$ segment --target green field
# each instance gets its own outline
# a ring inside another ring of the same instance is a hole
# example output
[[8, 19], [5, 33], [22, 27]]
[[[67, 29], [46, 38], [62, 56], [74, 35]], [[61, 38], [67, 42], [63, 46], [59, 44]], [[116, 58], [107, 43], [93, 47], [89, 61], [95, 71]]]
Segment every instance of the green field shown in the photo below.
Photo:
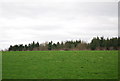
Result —
[[118, 77], [118, 51], [15, 51], [13, 52], [3, 52], [3, 57], [2, 55], [3, 63], [2, 65], [3, 69], [3, 79], [117, 79]]

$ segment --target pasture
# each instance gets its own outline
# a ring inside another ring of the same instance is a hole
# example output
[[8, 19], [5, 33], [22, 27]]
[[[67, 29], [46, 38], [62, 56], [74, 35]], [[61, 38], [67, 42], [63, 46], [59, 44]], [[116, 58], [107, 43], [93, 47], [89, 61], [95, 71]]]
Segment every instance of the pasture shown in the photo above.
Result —
[[3, 62], [2, 66], [3, 72], [3, 76], [2, 74], [3, 79], [117, 79], [118, 77], [118, 51], [12, 51], [8, 52], [3, 52], [2, 55]]

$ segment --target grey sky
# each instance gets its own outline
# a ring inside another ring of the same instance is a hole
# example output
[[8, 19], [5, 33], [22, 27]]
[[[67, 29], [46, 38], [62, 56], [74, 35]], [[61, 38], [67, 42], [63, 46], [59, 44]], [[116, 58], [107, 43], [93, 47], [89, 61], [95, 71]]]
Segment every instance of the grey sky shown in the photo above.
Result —
[[103, 0], [98, 1], [92, 0], [88, 2], [88, 0], [78, 0], [1, 0], [0, 3], [0, 31], [1, 29], [0, 36], [0, 49], [4, 49], [9, 47], [9, 45], [20, 44], [27, 44], [32, 42], [33, 41], [38, 41], [42, 43], [46, 41], [51, 41], [51, 40], [55, 42], [58, 41], [81, 39], [87, 42], [89, 42], [92, 38], [97, 36], [112, 37], [116, 37], [118, 34], [118, 4], [117, 0], [104, 0], [104, 2], [102, 2]]

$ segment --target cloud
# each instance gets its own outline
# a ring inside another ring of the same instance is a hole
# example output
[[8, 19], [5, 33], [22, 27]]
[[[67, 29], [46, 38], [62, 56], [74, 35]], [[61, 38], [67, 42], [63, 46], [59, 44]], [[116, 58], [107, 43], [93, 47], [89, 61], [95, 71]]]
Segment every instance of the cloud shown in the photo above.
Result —
[[80, 39], [84, 40], [88, 42], [90, 41], [92, 37], [97, 36], [101, 36], [110, 37], [117, 36], [118, 32], [118, 20], [118, 11], [118, 7], [117, 2], [113, 1], [114, 2], [82, 2], [79, 0], [52, 0], [51, 1], [45, 0], [34, 0], [34, 2], [31, 1], [33, 0], [8, 0], [10, 1], [5, 0], [1, 0], [0, 3], [0, 31], [1, 29], [0, 36], [1, 40], [0, 41], [0, 49], [8, 48], [10, 46], [8, 45], [21, 44], [19, 43], [27, 44], [33, 41], [40, 41], [38, 42], [50, 41], [52, 40], [56, 42], [56, 41], [60, 41], [71, 40]]

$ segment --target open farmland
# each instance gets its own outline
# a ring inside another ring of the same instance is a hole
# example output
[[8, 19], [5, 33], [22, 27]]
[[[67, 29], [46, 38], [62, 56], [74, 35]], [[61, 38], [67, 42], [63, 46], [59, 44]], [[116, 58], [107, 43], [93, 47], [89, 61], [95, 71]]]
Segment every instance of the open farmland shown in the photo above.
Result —
[[12, 51], [10, 52], [3, 52], [3, 57], [2, 55], [3, 61], [3, 79], [117, 79], [118, 77], [118, 51]]

